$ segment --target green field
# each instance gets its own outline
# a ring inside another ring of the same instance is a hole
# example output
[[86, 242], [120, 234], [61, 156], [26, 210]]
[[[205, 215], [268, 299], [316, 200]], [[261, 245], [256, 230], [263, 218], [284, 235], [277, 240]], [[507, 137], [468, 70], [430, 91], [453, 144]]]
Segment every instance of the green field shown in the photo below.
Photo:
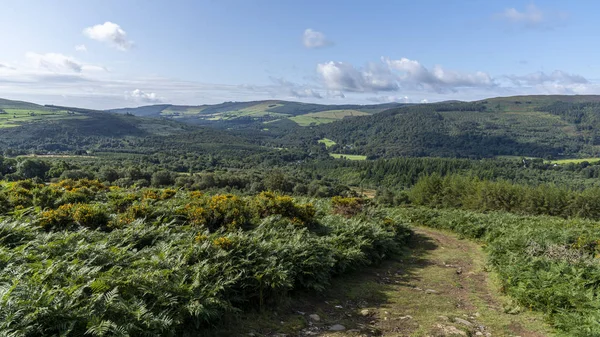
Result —
[[329, 123], [349, 117], [371, 115], [368, 113], [356, 110], [331, 110], [319, 112], [306, 114], [288, 118], [298, 124], [298, 125], [303, 126], [317, 125]]
[[366, 160], [367, 157], [363, 155], [359, 155], [343, 154], [332, 153], [329, 155], [337, 159], [357, 160]]
[[324, 138], [320, 140], [319, 139], [318, 143], [322, 143], [323, 144], [328, 148], [332, 146], [337, 144], [336, 142], [332, 140], [327, 138]]
[[0, 128], [16, 127], [24, 123], [42, 120], [56, 120], [68, 118], [86, 118], [79, 113], [75, 113], [63, 110], [43, 109], [17, 109], [7, 108], [3, 109], [0, 105], [0, 109], [5, 113], [0, 113]]

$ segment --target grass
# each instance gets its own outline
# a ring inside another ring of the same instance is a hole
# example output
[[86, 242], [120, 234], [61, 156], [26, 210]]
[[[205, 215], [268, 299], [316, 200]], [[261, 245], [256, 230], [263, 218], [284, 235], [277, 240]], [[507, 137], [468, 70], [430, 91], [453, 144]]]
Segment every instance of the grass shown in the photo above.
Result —
[[323, 144], [328, 148], [332, 146], [337, 144], [336, 142], [332, 140], [327, 138], [323, 138], [318, 141], [318, 143], [322, 143]]
[[363, 155], [342, 154], [333, 153], [332, 153], [329, 155], [337, 159], [357, 160], [366, 160], [367, 157]]
[[199, 118], [213, 121], [226, 120], [230, 120], [242, 117], [254, 117], [258, 118], [263, 117], [286, 117], [289, 115], [267, 111], [269, 109], [282, 105], [280, 104], [273, 104], [269, 102], [264, 102], [236, 110], [224, 111], [209, 113], [203, 112], [209, 107], [205, 106], [173, 106], [166, 109], [161, 112], [161, 115], [179, 117], [191, 117], [196, 116]]
[[[0, 128], [4, 128], [15, 127], [25, 123], [43, 120], [55, 120], [77, 118], [86, 118], [82, 114], [69, 112], [64, 110], [42, 109], [22, 109], [4, 108], [5, 113], [0, 114]], [[2, 109], [1, 105], [0, 109]]]
[[356, 110], [329, 110], [315, 113], [311, 113], [298, 116], [290, 117], [289, 119], [297, 123], [298, 125], [303, 126], [317, 125], [330, 123], [347, 117], [362, 116], [371, 115], [368, 113]]
[[291, 117], [289, 119], [295, 122], [300, 126], [306, 127], [307, 126], [325, 124], [330, 123], [336, 121], [336, 119], [324, 118], [312, 117], [304, 115], [299, 116]]
[[[229, 325], [233, 330], [221, 331], [221, 335], [244, 335], [253, 334], [257, 336], [276, 334], [303, 335], [300, 331], [309, 327], [332, 337], [365, 335], [400, 336], [440, 336], [439, 327], [454, 327], [468, 335], [474, 335], [477, 327], [469, 328], [454, 322], [454, 318], [461, 318], [482, 326], [494, 336], [553, 336], [552, 330], [544, 321], [541, 314], [524, 311], [517, 314], [507, 314], [503, 308], [511, 306], [510, 300], [501, 294], [496, 275], [485, 272], [485, 256], [480, 246], [467, 240], [461, 240], [455, 235], [445, 231], [416, 228], [417, 234], [413, 236], [409, 248], [402, 254], [377, 266], [365, 267], [353, 273], [336, 278], [321, 296], [304, 292], [286, 304], [260, 313], [241, 315]], [[343, 324], [348, 331], [342, 332], [331, 332], [326, 330], [333, 324]], [[319, 314], [320, 321], [312, 323], [309, 314]], [[435, 294], [425, 294], [428, 289], [436, 290]], [[362, 316], [362, 310], [368, 310], [368, 315]], [[463, 268], [459, 275], [456, 268]]]

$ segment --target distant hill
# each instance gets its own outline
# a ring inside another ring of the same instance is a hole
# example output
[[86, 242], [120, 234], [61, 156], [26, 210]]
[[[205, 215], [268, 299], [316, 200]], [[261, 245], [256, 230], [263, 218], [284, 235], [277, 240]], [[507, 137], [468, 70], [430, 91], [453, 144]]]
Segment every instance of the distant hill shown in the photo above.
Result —
[[214, 153], [236, 147], [245, 153], [285, 149], [315, 155], [358, 155], [353, 158], [374, 158], [408, 156], [472, 157], [517, 156], [552, 158], [600, 157], [600, 96], [544, 96], [540, 95], [491, 98], [472, 102], [450, 101], [424, 104], [326, 105], [279, 101], [229, 102], [213, 105], [191, 106], [159, 105], [103, 111], [57, 106], [45, 106], [24, 102], [0, 100], [0, 150], [9, 148], [21, 151], [33, 150], [56, 152], [89, 149], [108, 151], [137, 151], [147, 153], [164, 149], [184, 152], [207, 151], [210, 147]]
[[326, 105], [273, 100], [266, 101], [238, 102], [225, 102], [220, 104], [192, 106], [174, 105], [153, 105], [134, 108], [127, 108], [107, 110], [109, 112], [149, 117], [161, 117], [178, 120], [187, 123], [196, 124], [223, 125], [227, 126], [262, 123], [266, 124], [286, 119], [291, 120], [301, 126], [324, 124], [350, 117], [369, 115], [404, 105], [400, 103], [393, 103], [373, 105]]
[[175, 153], [191, 153], [225, 157], [251, 160], [252, 156], [280, 152], [280, 149], [271, 144], [263, 145], [261, 134], [249, 133], [243, 134], [197, 125], [191, 125], [164, 118], [139, 117], [129, 114], [120, 114], [81, 108], [58, 106], [43, 106], [31, 103], [6, 100], [0, 100], [0, 155], [7, 153], [12, 155], [33, 153], [40, 154], [79, 154], [83, 152], [118, 152], [140, 154], [150, 154], [162, 152]]
[[20, 101], [9, 100], [0, 98], [0, 108], [7, 109], [43, 109], [43, 106], [32, 103]]
[[600, 96], [545, 96], [539, 95], [492, 98], [474, 102], [445, 102], [406, 106], [388, 110], [375, 115], [344, 120], [312, 130], [315, 139], [328, 138], [337, 144], [328, 149], [334, 153], [341, 153], [367, 155], [372, 158], [381, 157], [415, 156], [474, 157], [490, 157], [504, 155], [543, 157], [596, 157], [600, 155]]

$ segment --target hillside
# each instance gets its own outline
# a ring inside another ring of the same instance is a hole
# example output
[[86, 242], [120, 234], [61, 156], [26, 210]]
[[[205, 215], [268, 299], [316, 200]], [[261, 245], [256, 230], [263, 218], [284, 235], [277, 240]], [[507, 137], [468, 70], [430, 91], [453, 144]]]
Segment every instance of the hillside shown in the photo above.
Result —
[[376, 115], [343, 120], [324, 127], [314, 128], [315, 139], [326, 138], [330, 139], [337, 144], [329, 148], [332, 153], [360, 154], [375, 157], [418, 156], [470, 157], [490, 157], [504, 155], [543, 157], [576, 157], [583, 156], [594, 157], [600, 155], [600, 96], [517, 96], [515, 97], [493, 98], [475, 102], [453, 102], [413, 105], [391, 109]]
[[0, 101], [0, 124], [5, 136], [0, 139], [0, 147], [22, 150], [61, 151], [104, 149], [139, 152], [140, 141], [144, 141], [145, 152], [155, 152], [154, 146], [176, 148], [185, 151], [197, 151], [202, 143], [205, 150], [211, 144], [233, 144], [247, 148], [264, 149], [285, 149], [313, 154], [323, 152], [339, 157], [358, 159], [388, 158], [402, 156], [433, 157], [460, 157], [475, 158], [505, 156], [522, 156], [558, 159], [563, 158], [592, 158], [600, 156], [600, 96], [516, 96], [495, 98], [472, 102], [450, 101], [430, 104], [334, 105], [322, 105], [280, 101], [228, 102], [216, 105], [191, 106], [157, 105], [128, 109], [117, 109], [110, 112], [59, 106], [42, 106], [30, 103], [4, 100]]
[[270, 151], [270, 149], [257, 145], [253, 138], [235, 135], [229, 132], [200, 126], [189, 125], [172, 120], [132, 116], [71, 107], [43, 106], [30, 103], [2, 100], [0, 104], [0, 126], [2, 133], [0, 140], [0, 153], [14, 154], [68, 154], [90, 152], [117, 152], [147, 154], [168, 151], [172, 153], [193, 151], [197, 154], [219, 154], [226, 157], [243, 157]]
[[275, 100], [268, 101], [238, 102], [225, 102], [220, 104], [192, 106], [176, 105], [153, 105], [134, 108], [125, 108], [108, 110], [108, 112], [150, 117], [163, 117], [193, 124], [206, 124], [218, 126], [227, 125], [225, 126], [268, 123], [285, 119], [289, 119], [302, 126], [316, 125], [330, 123], [347, 117], [369, 115], [404, 105], [399, 103], [393, 103], [373, 105], [328, 105], [304, 103]]

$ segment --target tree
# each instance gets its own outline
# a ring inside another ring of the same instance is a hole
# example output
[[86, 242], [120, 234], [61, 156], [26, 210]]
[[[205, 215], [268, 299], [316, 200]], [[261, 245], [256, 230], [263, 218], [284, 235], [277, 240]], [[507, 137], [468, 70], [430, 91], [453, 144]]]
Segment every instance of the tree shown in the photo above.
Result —
[[119, 175], [117, 171], [116, 170], [109, 167], [105, 167], [100, 170], [99, 175], [99, 179], [104, 182], [109, 182], [111, 183], [119, 179]]
[[46, 174], [50, 169], [50, 166], [45, 162], [40, 160], [32, 159], [26, 159], [18, 164], [17, 169], [17, 173], [24, 178], [28, 179], [36, 177], [41, 178], [45, 178]]
[[153, 186], [159, 187], [160, 186], [166, 186], [174, 184], [174, 180], [169, 171], [159, 171], [152, 174], [151, 182]]

